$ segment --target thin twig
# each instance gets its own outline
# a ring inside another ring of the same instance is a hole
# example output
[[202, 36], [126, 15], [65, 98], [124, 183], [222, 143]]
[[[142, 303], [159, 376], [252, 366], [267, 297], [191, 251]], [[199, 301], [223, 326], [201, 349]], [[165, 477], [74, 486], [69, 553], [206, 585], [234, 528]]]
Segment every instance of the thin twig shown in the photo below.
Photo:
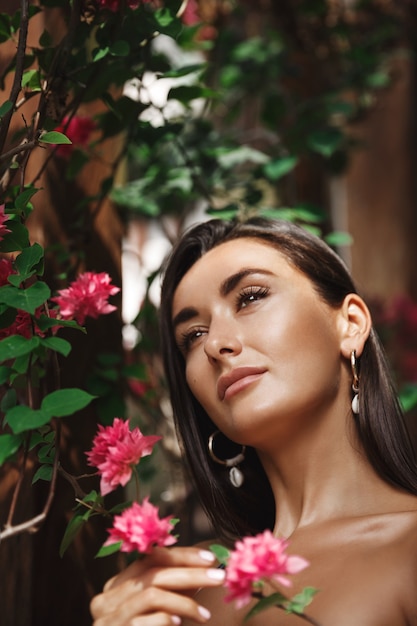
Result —
[[21, 489], [26, 472], [27, 461], [28, 457], [28, 442], [26, 442], [23, 452], [23, 456], [22, 461], [19, 472], [19, 476], [15, 486], [10, 507], [7, 518], [6, 527], [12, 526], [12, 523], [16, 508], [18, 499]]
[[63, 468], [60, 464], [58, 470], [59, 472], [71, 485], [73, 487], [76, 498], [77, 498], [81, 500], [87, 495], [81, 488], [77, 480], [77, 478], [70, 474], [65, 470]]
[[22, 152], [30, 150], [38, 145], [38, 143], [36, 140], [28, 141], [25, 140], [24, 142], [4, 153], [0, 157], [0, 162], [4, 161]]
[[0, 125], [0, 153], [2, 153], [7, 136], [12, 116], [14, 111], [18, 96], [21, 90], [21, 83], [24, 69], [25, 55], [28, 31], [29, 15], [29, 0], [21, 0], [21, 11], [19, 35], [16, 57], [16, 64], [13, 83], [10, 94], [9, 100], [13, 105], [8, 113], [5, 114]]
[[59, 452], [61, 427], [60, 423], [57, 419], [56, 424], [55, 449], [56, 451], [54, 459], [53, 468], [50, 487], [46, 501], [42, 511], [40, 514], [22, 523], [15, 526], [6, 525], [3, 531], [0, 532], [0, 542], [13, 536], [27, 532], [36, 532], [39, 530], [39, 526], [45, 521], [49, 512], [55, 494], [57, 477], [59, 462]]

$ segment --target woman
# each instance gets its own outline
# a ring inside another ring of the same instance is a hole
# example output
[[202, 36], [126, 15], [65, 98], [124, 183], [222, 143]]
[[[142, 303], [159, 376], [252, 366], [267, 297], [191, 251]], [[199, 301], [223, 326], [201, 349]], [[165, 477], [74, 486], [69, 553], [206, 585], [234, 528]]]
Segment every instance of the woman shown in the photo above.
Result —
[[[294, 577], [293, 593], [308, 585], [320, 589], [307, 613], [323, 626], [401, 626], [417, 624], [417, 473], [412, 449], [379, 342], [371, 326], [370, 314], [339, 257], [319, 239], [289, 223], [255, 219], [242, 224], [214, 220], [194, 227], [182, 237], [169, 258], [162, 287], [161, 324], [165, 366], [178, 433], [188, 465], [218, 540], [231, 544], [235, 539], [270, 528], [276, 536], [290, 538], [290, 552], [306, 557], [311, 566]], [[201, 623], [241, 626], [246, 612], [223, 602], [223, 573], [215, 567], [208, 552], [193, 548], [159, 549], [107, 583], [104, 593], [93, 600], [94, 626], [154, 626]], [[254, 626], [302, 624], [301, 618], [272, 608], [249, 621]]]

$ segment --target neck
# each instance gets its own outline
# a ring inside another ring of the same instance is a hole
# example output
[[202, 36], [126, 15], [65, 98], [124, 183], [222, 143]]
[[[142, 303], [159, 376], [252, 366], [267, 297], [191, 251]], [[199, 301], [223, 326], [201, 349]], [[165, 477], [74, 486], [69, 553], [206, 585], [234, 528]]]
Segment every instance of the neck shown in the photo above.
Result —
[[366, 457], [356, 435], [352, 416], [348, 415], [338, 425], [337, 420], [333, 419], [310, 431], [306, 429], [302, 436], [297, 436], [295, 441], [288, 441], [273, 450], [258, 451], [260, 458], [268, 477], [274, 494], [276, 505], [276, 514], [275, 535], [289, 537], [299, 528], [331, 519], [349, 516], [359, 516], [383, 510], [393, 489], [378, 476]]

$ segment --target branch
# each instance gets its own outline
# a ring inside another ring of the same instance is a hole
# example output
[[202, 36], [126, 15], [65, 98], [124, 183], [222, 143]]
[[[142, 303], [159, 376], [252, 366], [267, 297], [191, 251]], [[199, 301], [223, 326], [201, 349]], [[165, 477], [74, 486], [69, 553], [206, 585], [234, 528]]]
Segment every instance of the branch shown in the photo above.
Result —
[[58, 419], [56, 421], [56, 428], [55, 447], [56, 451], [54, 459], [52, 476], [51, 480], [50, 487], [46, 501], [42, 511], [40, 514], [22, 523], [15, 526], [7, 525], [1, 533], [0, 531], [0, 545], [1, 541], [16, 535], [26, 532], [37, 532], [40, 526], [45, 520], [49, 512], [55, 494], [59, 462], [60, 437], [61, 433], [61, 425]]
[[20, 144], [19, 145], [0, 155], [0, 162], [4, 161], [15, 155], [20, 153], [26, 151], [30, 150], [38, 145], [38, 141], [34, 140], [30, 141], [26, 141]]
[[20, 469], [19, 474], [14, 490], [12, 500], [10, 507], [6, 524], [6, 527], [11, 526], [17, 504], [18, 499], [25, 475], [28, 456], [29, 441], [27, 440], [24, 448], [22, 461]]
[[0, 153], [2, 153], [7, 136], [12, 116], [14, 111], [18, 96], [21, 90], [21, 85], [24, 68], [25, 55], [28, 31], [29, 15], [29, 0], [21, 0], [21, 12], [19, 36], [16, 57], [16, 66], [13, 83], [10, 94], [9, 101], [11, 101], [13, 105], [8, 113], [3, 118], [0, 127]]

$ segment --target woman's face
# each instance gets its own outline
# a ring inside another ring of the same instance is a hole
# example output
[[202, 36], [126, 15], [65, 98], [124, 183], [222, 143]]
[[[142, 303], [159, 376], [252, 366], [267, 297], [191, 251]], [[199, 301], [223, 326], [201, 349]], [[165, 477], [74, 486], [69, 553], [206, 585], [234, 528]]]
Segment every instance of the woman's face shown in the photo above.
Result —
[[220, 245], [207, 253], [193, 265], [180, 282], [175, 292], [172, 311], [176, 341], [184, 356], [187, 382], [193, 394], [217, 426], [232, 440], [260, 448], [278, 436], [290, 436], [310, 424], [315, 416], [319, 418], [329, 413], [342, 396], [346, 405], [347, 383], [340, 385], [343, 368], [340, 348], [342, 323], [340, 310], [332, 308], [320, 299], [311, 282], [305, 275], [290, 265], [278, 250], [256, 238], [241, 238]]

